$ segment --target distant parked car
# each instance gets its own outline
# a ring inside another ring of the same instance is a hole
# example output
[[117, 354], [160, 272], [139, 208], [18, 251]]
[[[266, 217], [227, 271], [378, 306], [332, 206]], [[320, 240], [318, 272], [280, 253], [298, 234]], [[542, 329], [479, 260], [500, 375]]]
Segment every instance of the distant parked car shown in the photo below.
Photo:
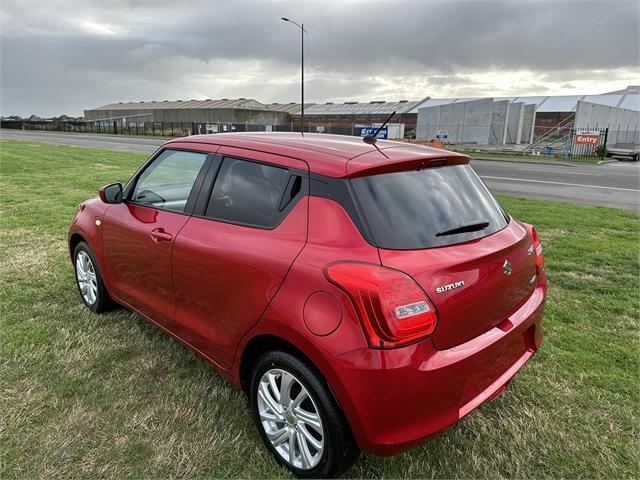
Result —
[[640, 158], [640, 145], [631, 143], [619, 143], [607, 146], [607, 156], [611, 157], [614, 156], [618, 156], [631, 157], [634, 161], [638, 161]]
[[466, 155], [402, 143], [381, 141], [374, 144], [347, 136], [283, 134], [228, 134], [175, 139], [163, 145], [124, 186], [116, 183], [99, 189], [99, 198], [81, 202], [69, 231], [69, 246], [81, 299], [92, 312], [104, 312], [113, 301], [135, 311], [198, 353], [248, 395], [253, 418], [264, 442], [277, 461], [299, 477], [336, 477], [352, 464], [361, 450], [380, 455], [391, 455], [417, 445], [450, 426], [489, 399], [495, 399], [538, 348], [543, 337], [542, 320], [547, 287], [542, 247], [535, 229], [508, 216], [471, 168]]

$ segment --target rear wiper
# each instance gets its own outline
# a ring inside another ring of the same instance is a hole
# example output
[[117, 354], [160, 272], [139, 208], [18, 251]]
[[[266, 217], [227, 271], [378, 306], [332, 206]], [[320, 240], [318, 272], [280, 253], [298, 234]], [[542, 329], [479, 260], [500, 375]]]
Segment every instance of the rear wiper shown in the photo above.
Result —
[[490, 222], [483, 220], [474, 220], [474, 221], [443, 231], [437, 233], [436, 237], [451, 235], [456, 234], [476, 231], [486, 229], [490, 224]]

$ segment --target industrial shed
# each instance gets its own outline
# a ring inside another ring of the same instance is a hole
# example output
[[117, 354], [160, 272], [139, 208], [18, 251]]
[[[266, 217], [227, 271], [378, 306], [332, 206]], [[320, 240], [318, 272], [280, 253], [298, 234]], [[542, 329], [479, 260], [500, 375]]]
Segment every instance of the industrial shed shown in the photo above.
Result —
[[122, 124], [128, 124], [142, 122], [161, 122], [166, 124], [177, 123], [214, 124], [250, 124], [273, 125], [289, 123], [289, 116], [287, 112], [272, 110], [263, 104], [253, 99], [239, 98], [240, 99], [200, 100], [193, 100], [122, 102], [114, 103], [90, 109], [84, 112], [85, 120], [90, 121], [116, 122]]
[[[349, 126], [357, 124], [368, 125], [374, 125], [385, 121], [390, 114], [395, 111], [397, 115], [390, 121], [394, 123], [405, 124], [408, 129], [414, 127], [417, 115], [408, 113], [425, 100], [417, 101], [404, 100], [394, 101], [379, 100], [367, 102], [352, 101], [340, 103], [326, 102], [328, 103], [305, 105], [304, 115], [306, 123], [313, 125], [334, 126]], [[295, 123], [300, 121], [300, 109], [298, 103], [298, 109], [290, 111], [292, 121]]]
[[[295, 131], [301, 129], [301, 104], [293, 102], [264, 104], [252, 99], [241, 99], [156, 101], [140, 102], [119, 102], [85, 110], [85, 121], [91, 124], [99, 124], [114, 130], [136, 133], [141, 129], [159, 131], [170, 134], [213, 133], [232, 131]], [[424, 100], [418, 101], [403, 100], [392, 102], [380, 100], [371, 102], [317, 103], [305, 103], [304, 110], [305, 131], [357, 135], [359, 127], [375, 127], [385, 121], [392, 112], [397, 112], [389, 125], [389, 138], [403, 138], [405, 126], [412, 129], [415, 125], [417, 114], [407, 113]]]

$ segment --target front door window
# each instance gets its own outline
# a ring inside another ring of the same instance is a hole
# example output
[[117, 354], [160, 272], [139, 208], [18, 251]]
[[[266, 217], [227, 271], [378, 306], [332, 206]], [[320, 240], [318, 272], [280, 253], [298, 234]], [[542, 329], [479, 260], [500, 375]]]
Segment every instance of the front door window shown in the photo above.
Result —
[[173, 150], [166, 150], [139, 176], [132, 198], [133, 203], [179, 212], [184, 212], [191, 190], [196, 179], [205, 162], [207, 154]]

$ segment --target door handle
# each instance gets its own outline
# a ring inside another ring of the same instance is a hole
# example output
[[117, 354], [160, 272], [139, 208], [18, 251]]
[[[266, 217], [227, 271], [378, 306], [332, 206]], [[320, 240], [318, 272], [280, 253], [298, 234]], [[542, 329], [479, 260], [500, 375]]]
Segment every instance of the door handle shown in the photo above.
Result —
[[173, 235], [171, 233], [165, 232], [163, 228], [156, 228], [150, 232], [150, 236], [155, 243], [159, 243], [163, 241], [170, 241], [173, 239]]

